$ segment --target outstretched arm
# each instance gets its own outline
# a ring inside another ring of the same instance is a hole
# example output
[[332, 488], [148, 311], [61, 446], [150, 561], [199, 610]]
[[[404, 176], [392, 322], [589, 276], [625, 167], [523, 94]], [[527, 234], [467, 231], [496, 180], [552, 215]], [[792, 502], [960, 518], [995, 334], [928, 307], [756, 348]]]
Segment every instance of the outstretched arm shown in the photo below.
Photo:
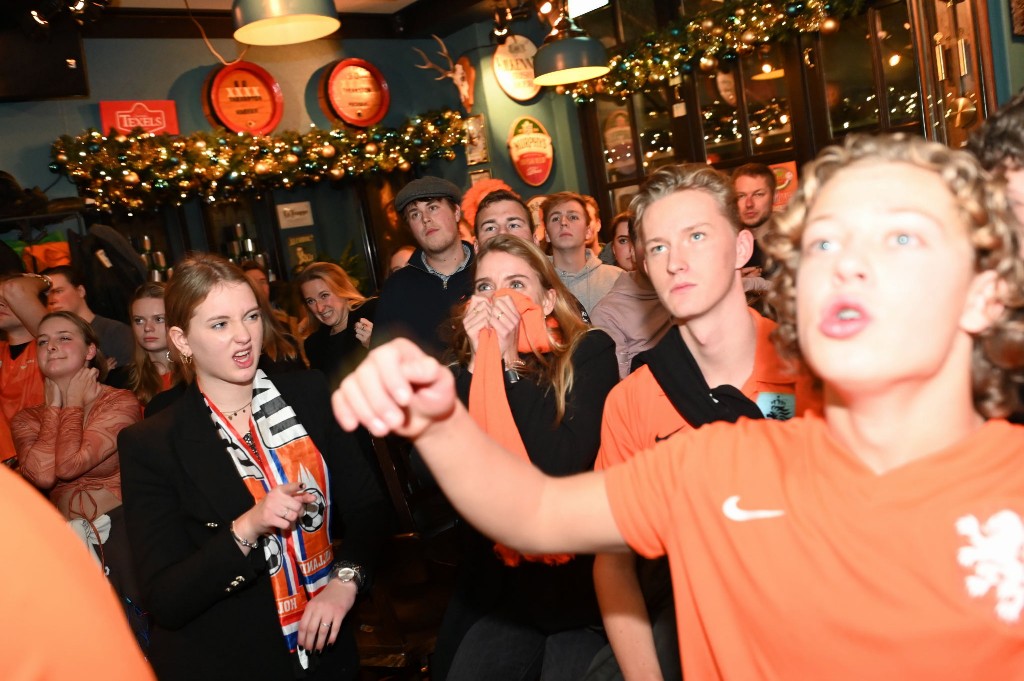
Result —
[[601, 472], [558, 478], [547, 477], [530, 464], [504, 450], [482, 432], [456, 398], [452, 373], [407, 340], [398, 339], [373, 351], [354, 373], [347, 378], [333, 396], [334, 411], [341, 425], [351, 431], [361, 423], [376, 437], [392, 432], [412, 439], [447, 496], [463, 516], [491, 538], [525, 553], [591, 552], [620, 550], [626, 547], [612, 516]]

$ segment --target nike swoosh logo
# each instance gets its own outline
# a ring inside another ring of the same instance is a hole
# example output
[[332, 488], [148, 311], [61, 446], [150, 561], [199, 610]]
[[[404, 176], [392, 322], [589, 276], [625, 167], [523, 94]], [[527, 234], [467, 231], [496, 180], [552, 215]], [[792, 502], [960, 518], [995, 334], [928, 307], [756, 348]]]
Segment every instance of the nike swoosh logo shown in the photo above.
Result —
[[779, 517], [785, 515], [784, 510], [777, 510], [761, 509], [753, 510], [743, 509], [739, 507], [740, 496], [730, 496], [723, 504], [722, 509], [726, 518], [738, 522], [744, 522], [754, 520], [767, 519]]
[[656, 435], [654, 439], [656, 443], [664, 441], [668, 439], [683, 429], [683, 426], [673, 431], [664, 436], [658, 436]]

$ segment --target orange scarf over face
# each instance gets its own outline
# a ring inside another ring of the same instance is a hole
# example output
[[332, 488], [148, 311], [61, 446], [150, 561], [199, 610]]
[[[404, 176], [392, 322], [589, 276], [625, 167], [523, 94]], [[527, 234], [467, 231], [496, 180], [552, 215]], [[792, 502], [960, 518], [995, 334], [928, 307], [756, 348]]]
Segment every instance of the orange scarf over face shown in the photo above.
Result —
[[[475, 360], [475, 370], [471, 381], [469, 403], [469, 413], [485, 432], [506, 449], [528, 462], [529, 456], [514, 420], [505, 390], [501, 353], [496, 332], [489, 325], [480, 331]], [[549, 352], [551, 348], [547, 322], [540, 306], [523, 294], [509, 289], [501, 289], [494, 296], [510, 296], [521, 316], [518, 332], [517, 350], [521, 353]], [[568, 554], [526, 555], [497, 543], [494, 550], [504, 564], [513, 567], [519, 565], [522, 559], [556, 565], [568, 562], [573, 556]]]

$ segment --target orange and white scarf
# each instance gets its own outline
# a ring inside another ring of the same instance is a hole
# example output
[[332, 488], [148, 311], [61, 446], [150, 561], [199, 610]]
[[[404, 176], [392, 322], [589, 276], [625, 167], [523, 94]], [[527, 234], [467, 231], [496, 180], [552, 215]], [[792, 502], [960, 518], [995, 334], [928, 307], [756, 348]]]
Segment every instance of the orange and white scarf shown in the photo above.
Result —
[[[330, 503], [330, 476], [323, 457], [294, 412], [261, 369], [254, 379], [250, 427], [256, 456], [226, 417], [207, 399], [214, 422], [243, 481], [257, 503], [275, 486], [302, 480], [305, 491], [314, 495], [317, 499], [306, 506], [294, 529], [264, 536], [263, 545], [282, 631], [291, 652], [297, 651], [298, 626], [307, 603], [328, 584], [333, 561]], [[309, 663], [303, 651], [298, 651], [300, 662], [305, 669]]]
[[[501, 352], [496, 333], [489, 325], [480, 331], [475, 360], [475, 368], [470, 387], [469, 410], [471, 416], [489, 436], [508, 450], [529, 463], [529, 456], [514, 420], [505, 390]], [[520, 314], [517, 347], [519, 353], [547, 353], [552, 349], [548, 323], [539, 305], [518, 291], [502, 289], [495, 296], [510, 296]], [[519, 565], [522, 559], [556, 565], [568, 562], [573, 556], [568, 554], [526, 555], [500, 544], [495, 544], [495, 551], [504, 564], [513, 567]], [[550, 330], [557, 333], [557, 325]]]

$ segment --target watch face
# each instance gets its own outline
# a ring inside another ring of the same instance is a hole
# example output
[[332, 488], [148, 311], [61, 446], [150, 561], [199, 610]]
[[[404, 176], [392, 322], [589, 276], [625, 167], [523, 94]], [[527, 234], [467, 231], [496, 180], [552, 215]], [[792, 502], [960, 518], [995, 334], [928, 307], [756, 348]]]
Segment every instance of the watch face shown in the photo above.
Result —
[[352, 581], [356, 578], [356, 574], [355, 570], [349, 567], [340, 568], [336, 571], [336, 575], [341, 581], [346, 582]]

